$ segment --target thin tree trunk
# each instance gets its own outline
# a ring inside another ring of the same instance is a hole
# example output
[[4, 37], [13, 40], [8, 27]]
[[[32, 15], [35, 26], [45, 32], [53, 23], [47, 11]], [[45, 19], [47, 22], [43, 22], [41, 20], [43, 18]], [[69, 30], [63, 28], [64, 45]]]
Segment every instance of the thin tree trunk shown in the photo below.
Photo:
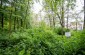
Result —
[[61, 25], [64, 29], [65, 25], [64, 16], [64, 6], [62, 6], [62, 10], [61, 19], [62, 23]]
[[[24, 22], [22, 17], [20, 20], [20, 23], [21, 27], [24, 27]], [[22, 5], [21, 8], [22, 9], [23, 9]], [[21, 9], [21, 11], [22, 11], [22, 10]]]
[[23, 22], [21, 18], [21, 27], [23, 27]]
[[9, 32], [11, 32], [11, 21], [12, 13], [12, 9], [10, 13], [9, 24]]
[[16, 17], [14, 20], [14, 31], [16, 28]]
[[1, 24], [2, 28], [3, 30], [4, 25], [4, 21], [3, 12], [2, 14], [1, 22], [2, 26]]
[[68, 12], [67, 15], [67, 28], [68, 30], [68, 26], [69, 16], [69, 6], [67, 12]]
[[78, 24], [77, 23], [78, 21], [76, 19], [76, 30], [77, 32], [77, 28]]
[[53, 26], [55, 29], [55, 18], [53, 16]]
[[[24, 24], [27, 29], [27, 22], [26, 18], [27, 20], [28, 10], [28, 6], [27, 7], [26, 12], [25, 21], [24, 19], [25, 24]], [[28, 0], [28, 4], [29, 6], [29, 0]]]
[[65, 26], [64, 14], [64, 0], [60, 1], [62, 2], [61, 7], [61, 17], [60, 21], [61, 23], [61, 27], [64, 28]]
[[19, 27], [19, 21], [17, 17], [17, 30]]
[[[14, 20], [14, 30], [16, 30], [16, 29], [18, 25], [17, 26], [18, 21], [17, 17], [15, 16]], [[15, 8], [15, 15], [16, 15], [17, 15], [16, 13], [17, 11], [17, 7], [16, 9], [17, 4], [16, 6], [17, 0], [14, 0]]]
[[[3, 13], [1, 13], [1, 26], [3, 30], [4, 24], [4, 20]], [[1, 1], [1, 7], [2, 9], [2, 4], [3, 4], [2, 0]]]
[[70, 0], [69, 1], [67, 9], [67, 28], [68, 30], [68, 26], [69, 16], [69, 6]]
[[68, 28], [68, 15], [67, 17], [67, 30]]
[[[85, 29], [85, 17], [84, 18], [84, 22], [83, 29]], [[85, 16], [85, 14], [83, 15]]]
[[[16, 16], [14, 19], [14, 31], [16, 28]], [[15, 16], [16, 14], [16, 6], [15, 8]]]
[[85, 29], [85, 0], [84, 1], [84, 22], [83, 29]]
[[[11, 21], [12, 15], [12, 10], [10, 10], [10, 14], [9, 21], [9, 31], [11, 34], [11, 25], [12, 21], [11, 23], [12, 19]], [[11, 6], [12, 8], [12, 3]]]
[[65, 25], [64, 14], [64, 0], [62, 0], [61, 12], [61, 20], [62, 32], [62, 38], [63, 36], [64, 33], [63, 33]]
[[52, 27], [52, 24], [51, 19], [49, 14], [49, 19], [50, 27]]

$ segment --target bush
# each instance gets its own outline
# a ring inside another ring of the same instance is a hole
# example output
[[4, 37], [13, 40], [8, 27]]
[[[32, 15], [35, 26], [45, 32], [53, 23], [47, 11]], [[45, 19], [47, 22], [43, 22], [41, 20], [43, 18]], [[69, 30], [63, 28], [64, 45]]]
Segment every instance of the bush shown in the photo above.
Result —
[[61, 35], [56, 35], [54, 31], [48, 29], [48, 30], [40, 28], [33, 28], [35, 29], [21, 30], [16, 32], [12, 32], [12, 34], [10, 36], [6, 35], [6, 37], [12, 37], [7, 39], [2, 38], [4, 39], [0, 39], [0, 55], [77, 55], [81, 53], [79, 53], [80, 51], [83, 55], [85, 51], [84, 49], [85, 43], [84, 38], [85, 40], [85, 34], [84, 34], [85, 32], [76, 32], [72, 34], [74, 35], [70, 38], [67, 38], [63, 36], [63, 37], [62, 39]]
[[59, 27], [61, 28], [55, 28], [54, 31], [56, 33], [59, 35], [64, 35], [66, 31], [67, 32], [71, 30], [64, 28]]

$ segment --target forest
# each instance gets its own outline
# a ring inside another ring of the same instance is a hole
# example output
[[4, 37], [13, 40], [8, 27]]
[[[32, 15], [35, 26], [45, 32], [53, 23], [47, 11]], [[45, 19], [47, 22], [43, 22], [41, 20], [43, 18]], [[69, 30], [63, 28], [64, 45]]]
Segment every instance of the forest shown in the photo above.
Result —
[[85, 14], [84, 16], [85, 10], [85, 0], [0, 0], [0, 55], [85, 55]]

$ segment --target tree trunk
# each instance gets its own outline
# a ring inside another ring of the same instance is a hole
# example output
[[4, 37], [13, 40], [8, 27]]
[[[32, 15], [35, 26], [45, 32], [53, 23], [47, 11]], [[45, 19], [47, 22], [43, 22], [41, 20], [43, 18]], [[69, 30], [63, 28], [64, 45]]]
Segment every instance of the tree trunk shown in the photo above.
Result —
[[65, 26], [64, 14], [64, 0], [61, 1], [62, 5], [61, 3], [61, 8], [60, 13], [61, 11], [60, 23], [62, 28], [66, 27]]
[[64, 14], [64, 6], [62, 6], [62, 10], [61, 19], [62, 23], [61, 25], [64, 29], [65, 25]]
[[67, 30], [68, 28], [68, 15], [67, 17]]
[[84, 1], [84, 22], [83, 29], [85, 29], [85, 0]]
[[9, 24], [9, 32], [11, 32], [11, 22], [12, 24], [11, 20], [12, 14], [12, 9], [10, 12]]
[[[14, 31], [16, 28], [16, 16], [14, 19]], [[16, 6], [15, 8], [15, 16], [16, 14]]]
[[49, 22], [51, 29], [52, 27], [52, 21], [50, 17], [50, 14], [49, 17]]
[[53, 16], [53, 26], [55, 29], [55, 18]]
[[76, 19], [76, 32], [77, 30], [77, 25], [78, 27], [77, 21]]
[[[83, 29], [85, 29], [85, 17], [84, 18], [84, 22]], [[85, 14], [83, 15], [85, 16]]]
[[[25, 25], [24, 23], [26, 29], [27, 27], [27, 20], [28, 10], [28, 6], [27, 7], [26, 12], [25, 21], [24, 19]], [[29, 0], [28, 1], [28, 5], [29, 5]]]
[[4, 26], [4, 21], [3, 12], [2, 15], [1, 22], [2, 30]]
[[16, 28], [16, 17], [14, 20], [14, 31]]
[[21, 18], [21, 27], [23, 27], [23, 22]]
[[17, 17], [17, 30], [19, 27], [19, 19]]
[[[4, 23], [3, 11], [1, 14], [1, 26], [3, 30], [4, 25], [3, 21]], [[3, 5], [2, 0], [1, 1], [1, 10], [2, 8], [2, 3]]]
[[69, 6], [70, 0], [68, 0], [68, 4], [67, 11], [67, 28], [68, 30], [68, 26], [69, 18]]
[[69, 7], [66, 9], [68, 9], [67, 12], [67, 28], [68, 30], [68, 26], [69, 16]]

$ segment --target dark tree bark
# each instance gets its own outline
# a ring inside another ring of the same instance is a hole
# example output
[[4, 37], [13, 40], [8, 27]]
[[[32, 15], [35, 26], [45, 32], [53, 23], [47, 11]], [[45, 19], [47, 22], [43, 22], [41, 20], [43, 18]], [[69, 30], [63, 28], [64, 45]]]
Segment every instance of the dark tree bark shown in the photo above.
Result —
[[68, 0], [68, 4], [67, 11], [67, 28], [68, 30], [68, 26], [69, 18], [69, 13], [70, 7], [69, 6], [70, 0]]
[[61, 18], [61, 23], [62, 21], [61, 25], [64, 29], [65, 25], [65, 23], [64, 16], [64, 6], [62, 4], [62, 9], [61, 13], [62, 11]]
[[68, 5], [67, 12], [67, 28], [68, 30], [68, 26], [69, 16], [69, 7]]
[[[4, 15], [2, 11], [1, 14], [1, 26], [3, 30], [4, 24], [4, 19], [3, 15]], [[1, 0], [1, 10], [2, 8], [3, 1]]]
[[17, 24], [17, 30], [19, 27], [19, 20], [20, 19], [16, 18]]
[[67, 30], [68, 28], [68, 15], [67, 17]]
[[[16, 16], [15, 16], [14, 21], [14, 31], [16, 28]], [[16, 15], [16, 10], [17, 12], [16, 6], [15, 4], [15, 15]], [[16, 1], [18, 0], [14, 0], [14, 3], [18, 2]]]
[[14, 31], [16, 28], [16, 17], [14, 20]]
[[84, 1], [84, 22], [83, 29], [85, 29], [85, 0]]
[[60, 21], [60, 24], [63, 29], [65, 26], [64, 14], [64, 0], [62, 0], [62, 2], [60, 12], [61, 12], [59, 16], [59, 13], [56, 13]]
[[11, 31], [12, 21], [11, 23], [12, 19], [11, 21], [12, 15], [12, 9], [10, 12], [9, 23], [9, 32], [11, 32]]
[[[14, 31], [16, 28], [16, 16], [14, 19]], [[16, 14], [16, 6], [15, 8], [15, 16]]]
[[53, 16], [53, 26], [55, 29], [55, 18]]
[[78, 22], [76, 18], [76, 30], [77, 32], [77, 28], [78, 24], [77, 22]]
[[[55, 27], [55, 20], [54, 13], [51, 15], [53, 16], [52, 19], [53, 22], [52, 23], [54, 24], [52, 25], [54, 29]], [[52, 10], [53, 12], [53, 8], [52, 6]]]
[[4, 21], [3, 12], [2, 14], [1, 22], [2, 30], [4, 27]]
[[23, 27], [23, 22], [21, 18], [21, 27]]

